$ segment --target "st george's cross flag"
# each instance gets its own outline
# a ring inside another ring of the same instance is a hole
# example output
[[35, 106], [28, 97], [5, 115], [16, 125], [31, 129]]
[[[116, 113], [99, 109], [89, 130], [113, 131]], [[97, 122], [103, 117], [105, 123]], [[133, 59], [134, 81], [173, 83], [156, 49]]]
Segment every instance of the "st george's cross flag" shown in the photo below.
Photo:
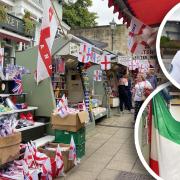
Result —
[[55, 160], [56, 164], [56, 176], [59, 176], [63, 173], [64, 169], [64, 164], [62, 155], [61, 150], [61, 146], [60, 148], [59, 143], [56, 150]]
[[71, 136], [70, 147], [69, 154], [69, 158], [67, 159], [72, 160], [73, 160], [75, 165], [77, 165], [77, 158], [76, 151], [76, 147], [73, 136]]
[[101, 64], [101, 69], [104, 70], [110, 70], [111, 68], [111, 56], [109, 55], [104, 54], [102, 55]]
[[102, 70], [94, 70], [94, 79], [93, 77], [94, 81], [102, 81]]
[[128, 42], [128, 49], [129, 49], [131, 53], [141, 55], [146, 46], [153, 47], [151, 46], [155, 46], [156, 37], [157, 33], [157, 31], [146, 25], [134, 17], [132, 17], [129, 29]]
[[43, 14], [42, 22], [41, 26], [39, 43], [38, 48], [38, 52], [37, 69], [37, 73], [36, 71], [37, 77], [36, 76], [37, 83], [51, 76], [52, 74], [52, 62], [51, 51], [53, 43], [57, 30], [58, 26], [54, 11], [52, 7], [51, 0], [45, 0], [47, 1], [42, 1], [44, 2], [43, 7], [44, 7]]
[[150, 166], [153, 171], [163, 179], [166, 180], [178, 180], [180, 176], [180, 155], [179, 157], [180, 151], [180, 122], [174, 119], [170, 112], [163, 96], [159, 93], [153, 98], [152, 111], [152, 115], [151, 117], [152, 121], [150, 141], [151, 143], [150, 162]]
[[78, 56], [78, 61], [82, 62], [83, 63], [88, 63], [92, 58], [92, 48], [89, 44], [81, 43], [80, 46], [80, 48]]

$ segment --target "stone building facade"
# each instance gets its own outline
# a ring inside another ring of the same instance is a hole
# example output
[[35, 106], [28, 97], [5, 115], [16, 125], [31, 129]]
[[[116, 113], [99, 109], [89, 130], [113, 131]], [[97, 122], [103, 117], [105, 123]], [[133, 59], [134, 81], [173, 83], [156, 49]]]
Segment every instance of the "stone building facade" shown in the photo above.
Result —
[[[125, 55], [128, 55], [129, 53], [127, 46], [128, 30], [126, 26], [124, 25], [117, 25], [116, 28], [113, 33], [109, 25], [105, 26], [100, 26], [89, 28], [76, 29], [72, 29], [70, 33], [76, 36], [83, 37], [93, 40], [100, 41], [108, 44], [107, 48], [105, 49], [112, 51], [116, 53], [118, 53], [118, 52]], [[113, 42], [113, 51], [112, 48], [112, 40]]]

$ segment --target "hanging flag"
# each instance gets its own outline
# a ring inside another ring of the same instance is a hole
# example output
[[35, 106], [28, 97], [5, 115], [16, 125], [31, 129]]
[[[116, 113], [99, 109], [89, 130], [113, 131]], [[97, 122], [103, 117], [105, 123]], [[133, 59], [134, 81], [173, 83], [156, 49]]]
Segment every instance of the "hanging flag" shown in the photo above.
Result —
[[4, 59], [4, 48], [0, 48], [0, 69], [3, 69]]
[[77, 159], [76, 152], [76, 148], [73, 136], [71, 136], [70, 149], [69, 154], [69, 158], [67, 159], [72, 160], [73, 160], [75, 165], [77, 165]]
[[156, 36], [157, 32], [150, 27], [146, 25], [134, 17], [132, 17], [131, 22], [129, 29], [128, 44], [128, 49], [132, 52], [130, 53], [137, 54], [141, 55], [146, 46], [150, 46], [151, 47], [154, 42], [155, 44]]
[[96, 65], [97, 63], [97, 53], [96, 52], [92, 52], [91, 62], [95, 63]]
[[22, 82], [20, 74], [14, 77], [14, 82], [15, 84], [13, 89], [12, 90], [14, 94], [22, 94], [23, 93], [23, 89]]
[[131, 62], [130, 60], [128, 66], [129, 70], [134, 70], [138, 68], [139, 68], [139, 60], [132, 60]]
[[63, 173], [64, 169], [64, 164], [62, 156], [61, 149], [59, 145], [59, 143], [56, 150], [55, 160], [56, 162], [56, 168], [57, 168], [56, 172], [56, 176], [59, 176]]
[[78, 61], [82, 62], [83, 63], [88, 63], [92, 58], [92, 47], [91, 46], [87, 44], [81, 43], [80, 46], [80, 48], [78, 56]]
[[102, 70], [94, 70], [94, 81], [102, 81]]
[[58, 25], [56, 20], [53, 8], [50, 0], [45, 0], [47, 1], [42, 1], [44, 2], [43, 7], [44, 7], [42, 23], [41, 26], [39, 43], [38, 50], [37, 72], [37, 83], [51, 76], [52, 74], [52, 68], [51, 51], [53, 43], [57, 30]]
[[159, 92], [153, 99], [153, 110], [151, 136], [151, 140], [150, 165], [151, 169], [164, 180], [175, 180], [179, 179], [180, 175], [180, 155], [179, 157], [180, 151], [180, 134], [179, 136], [180, 128], [180, 122], [179, 122], [173, 118], [164, 99]]
[[104, 55], [106, 54], [102, 55], [101, 64], [101, 69], [103, 70], [107, 70], [111, 69], [111, 56], [109, 55]]
[[58, 62], [58, 71], [56, 72], [59, 72], [61, 74], [65, 74], [65, 60], [62, 58], [60, 58]]

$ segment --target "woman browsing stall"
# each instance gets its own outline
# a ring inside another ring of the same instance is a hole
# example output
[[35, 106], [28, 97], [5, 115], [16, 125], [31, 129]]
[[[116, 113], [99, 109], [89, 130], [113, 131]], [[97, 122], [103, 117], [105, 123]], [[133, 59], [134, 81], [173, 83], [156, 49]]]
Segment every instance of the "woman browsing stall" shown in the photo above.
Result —
[[136, 83], [134, 89], [134, 96], [133, 94], [134, 98], [135, 106], [134, 118], [134, 122], [136, 121], [137, 115], [143, 103], [147, 96], [149, 96], [153, 88], [149, 81], [146, 81], [143, 75], [144, 74], [138, 74], [136, 79]]

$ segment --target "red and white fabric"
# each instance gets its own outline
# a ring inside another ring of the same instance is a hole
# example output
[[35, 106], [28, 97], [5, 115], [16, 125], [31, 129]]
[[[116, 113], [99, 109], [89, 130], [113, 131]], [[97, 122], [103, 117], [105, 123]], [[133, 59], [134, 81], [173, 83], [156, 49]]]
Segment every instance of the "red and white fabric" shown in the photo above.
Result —
[[102, 56], [101, 63], [101, 69], [104, 70], [110, 70], [111, 68], [111, 57], [112, 56], [103, 54]]
[[45, 154], [38, 152], [36, 152], [34, 156], [34, 159], [36, 163], [37, 167], [41, 168], [42, 175], [42, 179], [52, 180], [52, 171], [50, 158], [45, 155]]
[[63, 98], [61, 98], [58, 103], [57, 106], [58, 113], [61, 118], [63, 118], [69, 115], [69, 109], [67, 105], [67, 101], [66, 103], [67, 100]]
[[94, 81], [102, 81], [102, 70], [94, 70], [94, 79], [93, 77]]
[[33, 167], [35, 164], [34, 158], [32, 152], [31, 153], [27, 144], [24, 155], [24, 159], [25, 161], [28, 166], [29, 167]]
[[61, 149], [59, 145], [59, 143], [56, 150], [55, 162], [56, 160], [56, 169], [57, 167], [56, 172], [56, 176], [59, 176], [63, 173], [64, 169], [64, 164], [62, 156]]
[[83, 63], [88, 63], [92, 58], [92, 48], [89, 44], [81, 43], [80, 46], [80, 48], [78, 56], [78, 61], [82, 62]]
[[146, 25], [134, 17], [132, 17], [131, 22], [129, 29], [128, 44], [128, 49], [129, 49], [131, 53], [140, 55], [140, 53], [141, 55], [146, 46], [148, 46], [152, 47], [156, 40], [157, 31]]
[[71, 136], [70, 148], [69, 153], [69, 158], [67, 159], [72, 160], [73, 160], [75, 165], [77, 165], [77, 160], [76, 151], [76, 147], [73, 136]]
[[133, 70], [138, 69], [140, 64], [139, 60], [131, 60], [133, 61], [129, 61], [128, 68], [129, 70]]
[[52, 66], [51, 51], [52, 47], [55, 37], [57, 30], [58, 25], [56, 20], [55, 15], [51, 2], [51, 0], [45, 0], [47, 1], [42, 1], [44, 2], [43, 6], [44, 8], [42, 22], [41, 26], [39, 43], [38, 47], [38, 51], [37, 70], [37, 83], [51, 76], [52, 74]]

